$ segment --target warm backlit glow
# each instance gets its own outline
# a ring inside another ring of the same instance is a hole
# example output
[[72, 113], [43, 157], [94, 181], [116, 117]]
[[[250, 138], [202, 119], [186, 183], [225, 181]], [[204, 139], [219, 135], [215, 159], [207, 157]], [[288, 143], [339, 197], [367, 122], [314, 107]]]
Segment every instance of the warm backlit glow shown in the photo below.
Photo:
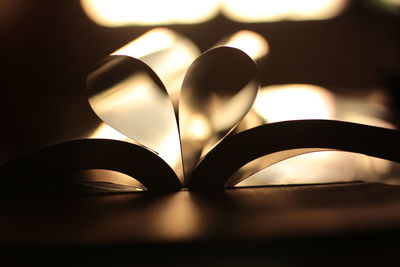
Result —
[[358, 123], [363, 124], [379, 127], [387, 128], [392, 129], [396, 129], [396, 126], [391, 123], [386, 121], [382, 119], [372, 117], [367, 115], [357, 114], [356, 113], [352, 114], [350, 112], [344, 116], [343, 115], [343, 120], [350, 122]]
[[[298, 119], [337, 119], [390, 128], [390, 124], [381, 119], [374, 117], [375, 113], [370, 103], [365, 100], [358, 100], [349, 98], [337, 99], [327, 90], [319, 86], [302, 84], [293, 84], [289, 85], [282, 85], [270, 86], [262, 88], [255, 104], [255, 111], [269, 122]], [[275, 164], [255, 174], [237, 185], [241, 186], [275, 184], [294, 184], [313, 183], [342, 182], [358, 180], [375, 181], [390, 172], [391, 165], [389, 161], [348, 152], [331, 151], [311, 153], [294, 157]]]
[[327, 90], [321, 87], [315, 85], [301, 84], [289, 84], [287, 85], [278, 85], [263, 87], [260, 91], [256, 99], [254, 106], [254, 110], [268, 122], [274, 122], [286, 120], [309, 119], [330, 119], [334, 118], [335, 106], [334, 96]]
[[122, 55], [140, 59], [154, 70], [165, 86], [175, 106], [177, 105], [178, 99], [180, 94], [180, 90], [185, 73], [190, 64], [200, 55], [200, 52], [196, 46], [189, 40], [173, 31], [163, 28], [156, 28], [149, 31], [144, 34], [113, 53], [111, 55]]
[[[125, 134], [131, 139], [158, 153], [158, 155], [168, 163], [178, 174], [180, 171], [180, 154], [180, 146], [179, 139], [175, 117], [169, 97], [145, 72], [138, 72], [103, 91], [90, 97], [89, 101], [98, 116], [119, 131]], [[165, 148], [169, 145], [169, 149]]]
[[[108, 117], [111, 117], [116, 128], [126, 129], [126, 132], [132, 133], [132, 138], [136, 141], [155, 150], [165, 142], [166, 137], [166, 133], [175, 132], [175, 119], [165, 112], [165, 107], [170, 106], [169, 101], [161, 92], [156, 89], [157, 85], [144, 74], [139, 73], [122, 81], [117, 85], [105, 92], [94, 96], [90, 99], [91, 104], [96, 106], [99, 114], [107, 114]], [[163, 132], [159, 131], [163, 128]]]
[[[180, 159], [176, 154], [176, 149], [180, 147], [179, 139], [174, 138], [174, 132], [169, 132], [170, 135], [165, 138], [172, 141], [162, 143], [159, 147], [158, 152], [159, 156], [165, 159], [168, 159], [168, 163], [172, 166], [176, 166], [180, 164]], [[102, 122], [88, 137], [89, 138], [107, 139], [118, 140], [132, 143], [136, 143], [136, 142], [122, 134], [108, 125]], [[204, 133], [204, 129], [198, 131], [194, 132], [198, 134]], [[177, 173], [178, 176], [181, 175], [180, 173]], [[176, 170], [178, 172], [179, 170], [177, 167]]]
[[82, 185], [90, 186], [90, 187], [95, 193], [97, 189], [101, 192], [113, 192], [130, 191], [128, 192], [137, 191], [142, 191], [146, 189], [140, 182], [132, 177], [122, 173], [115, 171], [100, 169], [90, 169], [86, 170], [82, 170], [78, 171], [74, 174], [74, 178]]
[[337, 107], [338, 113], [336, 117], [337, 119], [352, 122], [375, 126], [379, 127], [395, 129], [396, 126], [387, 121], [391, 113], [389, 102], [390, 98], [384, 90], [378, 88], [374, 89], [363, 88], [363, 95], [347, 96], [337, 96]]
[[165, 195], [161, 201], [155, 202], [149, 212], [152, 215], [151, 220], [148, 220], [147, 227], [152, 227], [154, 234], [162, 238], [166, 238], [170, 240], [185, 240], [188, 238], [193, 238], [193, 235], [198, 236], [202, 230], [202, 218], [204, 218], [204, 214], [201, 214], [199, 209], [195, 202], [190, 198], [194, 197], [187, 191], [182, 191], [175, 194]]
[[266, 39], [260, 35], [252, 31], [246, 30], [241, 30], [231, 36], [222, 42], [220, 43], [223, 45], [234, 47], [239, 49], [243, 51], [249, 55], [255, 61], [260, 59], [267, 55], [269, 51], [269, 47], [268, 43]]
[[146, 33], [116, 51], [111, 54], [114, 55], [125, 55], [137, 58], [143, 57], [161, 50], [168, 49], [173, 43], [174, 37], [173, 32], [167, 29], [161, 28], [157, 28]]
[[379, 181], [379, 179], [390, 171], [391, 165], [389, 161], [364, 155], [349, 152], [335, 151], [325, 151], [323, 152], [315, 152], [294, 157], [277, 163], [251, 176], [237, 185], [238, 186], [266, 185], [279, 184], [303, 184], [318, 183], [341, 182], [346, 182], [358, 180], [371, 181]]
[[163, 78], [174, 75], [182, 69], [186, 69], [200, 54], [200, 52], [194, 43], [173, 31], [163, 28], [156, 28], [149, 31], [111, 54], [112, 55], [122, 55], [140, 59], [152, 68], [163, 81], [164, 82]]
[[222, 8], [223, 13], [230, 18], [236, 21], [243, 22], [271, 22], [283, 20], [320, 20], [329, 19], [335, 17], [343, 10], [347, 3], [347, 0], [279, 0], [280, 1], [272, 0], [267, 0], [263, 1], [257, 0], [249, 0], [245, 1], [237, 0], [222, 0], [223, 3]]
[[229, 18], [242, 22], [267, 22], [283, 20], [320, 20], [333, 18], [339, 14], [345, 7], [348, 0], [267, 0], [263, 1], [257, 0], [249, 0], [245, 1], [239, 0], [171, 0], [167, 1], [163, 0], [148, 0], [144, 1], [136, 0], [81, 0], [81, 5], [88, 16], [99, 25], [111, 27], [117, 27], [131, 25], [157, 25], [202, 23], [214, 17], [220, 12]]
[[111, 127], [104, 123], [100, 124], [95, 130], [88, 138], [110, 139], [116, 140], [127, 141], [131, 141], [129, 138], [117, 131]]
[[194, 116], [188, 121], [187, 132], [187, 136], [194, 140], [203, 141], [207, 139], [211, 134], [211, 128], [209, 124], [208, 119], [203, 116], [200, 114], [196, 115], [192, 115]]
[[170, 1], [161, 0], [81, 0], [81, 5], [88, 16], [95, 22], [104, 26], [114, 27], [130, 25], [155, 25], [178, 24], [190, 24], [204, 22], [217, 14], [218, 10], [218, 2], [215, 0], [168, 0]]
[[[381, 103], [385, 97], [381, 91], [370, 93], [369, 97], [360, 98], [335, 96], [327, 90], [319, 86], [302, 84], [292, 84], [288, 85], [281, 85], [269, 86], [262, 88], [256, 100], [254, 110], [268, 122], [274, 122], [286, 120], [307, 119], [335, 119], [389, 128], [395, 128], [385, 120], [385, 110]], [[301, 184], [312, 183], [345, 182], [357, 180], [374, 181], [387, 180], [394, 165], [389, 161], [360, 154], [338, 151], [326, 151], [324, 152], [316, 152], [297, 156], [284, 160], [254, 174], [236, 186], [244, 186], [282, 184]], [[248, 174], [254, 173], [258, 169], [252, 169]]]

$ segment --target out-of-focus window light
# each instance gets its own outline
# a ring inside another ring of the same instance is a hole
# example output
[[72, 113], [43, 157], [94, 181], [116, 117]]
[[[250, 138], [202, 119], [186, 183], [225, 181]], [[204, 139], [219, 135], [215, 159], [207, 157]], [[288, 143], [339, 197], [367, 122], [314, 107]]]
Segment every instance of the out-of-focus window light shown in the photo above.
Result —
[[178, 24], [190, 24], [203, 22], [215, 16], [218, 12], [218, 2], [215, 0], [203, 0], [199, 1], [195, 0], [148, 0], [144, 1], [140, 0], [81, 0], [81, 4], [85, 12], [93, 21], [103, 26], [115, 27], [131, 25], [155, 25]]
[[346, 6], [348, 0], [269, 0], [262, 1], [258, 0], [249, 0], [245, 1], [239, 0], [171, 0], [167, 1], [163, 0], [148, 0], [144, 1], [136, 0], [81, 0], [81, 4], [85, 12], [93, 21], [102, 26], [117, 27], [131, 25], [157, 25], [180, 24], [192, 24], [204, 22], [214, 17], [220, 12], [229, 18], [236, 21], [243, 22], [270, 22], [284, 20], [321, 20], [333, 18], [342, 12]]
[[307, 119], [330, 119], [334, 118], [335, 112], [335, 100], [333, 95], [327, 90], [319, 86], [307, 84], [289, 84], [285, 85], [277, 85], [262, 87], [255, 101], [254, 108], [255, 111], [268, 122], [274, 122], [286, 120]]
[[226, 16], [236, 21], [243, 22], [273, 22], [283, 20], [323, 20], [332, 18], [341, 13], [347, 4], [347, 0], [278, 0], [267, 0], [263, 1], [255, 0], [249, 0], [245, 1], [237, 0], [220, 0], [223, 2], [222, 11]]

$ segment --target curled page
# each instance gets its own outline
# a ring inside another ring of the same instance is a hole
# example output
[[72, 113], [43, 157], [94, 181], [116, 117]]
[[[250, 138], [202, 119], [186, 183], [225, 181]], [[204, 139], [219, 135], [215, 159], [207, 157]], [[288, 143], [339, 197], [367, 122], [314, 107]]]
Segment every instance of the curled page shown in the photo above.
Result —
[[183, 83], [179, 105], [179, 122], [180, 136], [182, 144], [182, 152], [186, 179], [190, 179], [191, 173], [199, 161], [201, 156], [205, 154], [237, 125], [247, 113], [252, 106], [258, 91], [259, 85], [256, 66], [253, 60], [246, 54], [238, 49], [230, 47], [216, 47], [206, 52], [196, 60], [193, 63], [188, 70]]
[[303, 153], [331, 149], [359, 153], [392, 161], [400, 162], [400, 131], [354, 123], [330, 120], [300, 120], [298, 121], [287, 121], [268, 124], [244, 131], [226, 138], [207, 154], [196, 169], [188, 186], [191, 191], [215, 191], [222, 190], [227, 184], [231, 186], [248, 177], [248, 172], [243, 175], [234, 174], [248, 163], [263, 157], [263, 163], [251, 171], [255, 172], [281, 160]]
[[89, 74], [87, 81], [87, 89], [91, 106], [96, 113], [104, 122], [136, 143], [147, 148], [155, 153], [169, 164], [179, 178], [183, 182], [183, 172], [180, 141], [175, 112], [177, 108], [179, 96], [183, 78], [188, 67], [199, 54], [195, 45], [185, 38], [174, 32], [163, 28], [157, 28], [150, 31], [126, 45], [98, 64], [94, 70]]
[[125, 142], [115, 140], [99, 139], [83, 139], [58, 144], [43, 149], [19, 158], [1, 167], [0, 170], [1, 176], [8, 179], [2, 179], [2, 191], [12, 193], [34, 184], [50, 182], [61, 178], [60, 174], [75, 171], [89, 169], [103, 169], [115, 171], [123, 173], [133, 177], [145, 186], [148, 191], [157, 192], [167, 192], [179, 190], [181, 186], [179, 181], [174, 172], [167, 163], [155, 154], [140, 146]]
[[182, 171], [179, 135], [174, 110], [169, 96], [162, 83], [157, 76], [148, 66], [138, 59], [124, 56], [112, 56], [107, 58], [102, 62], [98, 66], [88, 77], [87, 88], [89, 95], [89, 101], [93, 109], [102, 120], [113, 128], [140, 144], [155, 152], [175, 170], [178, 176]]

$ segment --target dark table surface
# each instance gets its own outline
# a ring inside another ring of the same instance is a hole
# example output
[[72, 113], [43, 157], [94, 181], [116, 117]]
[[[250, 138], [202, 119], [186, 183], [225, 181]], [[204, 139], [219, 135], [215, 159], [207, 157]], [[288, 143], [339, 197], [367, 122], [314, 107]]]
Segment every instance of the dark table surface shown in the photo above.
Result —
[[[320, 185], [278, 186], [229, 189], [222, 193], [210, 195], [202, 195], [184, 191], [162, 195], [151, 195], [145, 192], [139, 193], [84, 195], [11, 195], [2, 197], [0, 207], [0, 244], [7, 251], [21, 251], [42, 263], [48, 253], [66, 258], [62, 263], [69, 266], [76, 255], [83, 256], [89, 262], [101, 264], [115, 263], [126, 264], [136, 262], [144, 265], [162, 263], [180, 264], [180, 257], [185, 262], [190, 261], [194, 264], [245, 264], [256, 267], [261, 263], [299, 265], [322, 261], [336, 265], [343, 261], [354, 262], [386, 262], [395, 260], [400, 227], [400, 187], [374, 183], [356, 182]], [[24, 257], [7, 259], [13, 263], [28, 260]], [[160, 252], [160, 257], [153, 256]]]

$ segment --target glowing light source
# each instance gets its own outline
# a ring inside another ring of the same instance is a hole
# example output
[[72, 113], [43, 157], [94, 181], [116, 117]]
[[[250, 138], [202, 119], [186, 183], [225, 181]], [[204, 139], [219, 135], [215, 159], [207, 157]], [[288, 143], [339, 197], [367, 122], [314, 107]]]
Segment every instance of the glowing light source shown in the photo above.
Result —
[[334, 97], [329, 91], [321, 87], [315, 85], [301, 84], [289, 84], [285, 85], [278, 85], [263, 87], [260, 91], [256, 99], [254, 106], [255, 111], [264, 118], [267, 122], [274, 122], [286, 120], [307, 119], [331, 119], [334, 117], [335, 109]]
[[333, 18], [339, 14], [344, 8], [346, 6], [347, 0], [279, 0], [280, 1], [268, 0], [263, 1], [255, 0], [249, 0], [245, 1], [237, 0], [222, 0], [222, 12], [231, 19], [241, 22], [271, 22], [283, 20], [321, 20]]
[[145, 25], [186, 24], [199, 23], [207, 20], [216, 15], [218, 11], [218, 2], [214, 0], [204, 0], [200, 1], [192, 0], [148, 0], [144, 1], [138, 0], [81, 0], [81, 5], [88, 16], [97, 23], [104, 26], [115, 27], [135, 24], [138, 25]]
[[167, 1], [163, 0], [148, 0], [144, 1], [136, 0], [81, 0], [81, 5], [85, 12], [93, 21], [102, 26], [117, 27], [131, 25], [156, 25], [179, 24], [191, 24], [204, 22], [214, 17], [219, 13], [222, 13], [229, 18], [241, 22], [267, 22], [283, 20], [320, 20], [333, 18], [339, 14], [345, 7], [348, 0], [304, 0], [300, 1], [296, 0], [267, 0], [263, 1], [257, 0], [249, 0], [245, 1], [237, 0], [171, 0]]

